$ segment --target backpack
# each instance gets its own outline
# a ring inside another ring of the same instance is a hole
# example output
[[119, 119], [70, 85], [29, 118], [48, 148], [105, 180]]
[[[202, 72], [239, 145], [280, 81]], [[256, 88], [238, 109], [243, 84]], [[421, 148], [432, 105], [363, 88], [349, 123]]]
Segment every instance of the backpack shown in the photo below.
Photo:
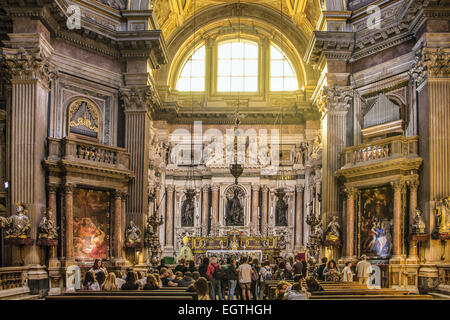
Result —
[[264, 268], [265, 272], [264, 276], [264, 280], [272, 280], [272, 274], [269, 268], [268, 270], [265, 266]]
[[222, 270], [221, 270], [219, 265], [215, 266], [214, 267], [213, 278], [216, 280], [222, 280], [223, 278], [223, 274]]
[[260, 278], [259, 277], [258, 273], [255, 267], [253, 265], [252, 267], [252, 275], [251, 277], [252, 281], [256, 281]]

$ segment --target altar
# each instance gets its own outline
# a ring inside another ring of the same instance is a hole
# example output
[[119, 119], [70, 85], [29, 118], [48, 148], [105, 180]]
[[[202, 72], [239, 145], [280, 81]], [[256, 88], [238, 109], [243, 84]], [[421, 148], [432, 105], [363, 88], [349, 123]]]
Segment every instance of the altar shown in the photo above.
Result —
[[256, 258], [260, 260], [258, 261], [262, 261], [263, 257], [262, 251], [260, 250], [208, 250], [206, 253], [206, 257], [210, 258], [211, 257], [215, 256], [219, 259], [222, 259], [233, 258], [237, 261], [239, 261], [241, 257], [247, 257]]
[[189, 246], [191, 249], [196, 263], [200, 264], [202, 259], [205, 257], [217, 256], [219, 258], [225, 258], [232, 257], [239, 258], [243, 256], [258, 258], [261, 262], [266, 260], [272, 263], [276, 257], [280, 257], [280, 252], [285, 248], [285, 239], [281, 236], [269, 236], [265, 237], [251, 236], [245, 236], [243, 233], [236, 230], [232, 230], [222, 237], [189, 237]]

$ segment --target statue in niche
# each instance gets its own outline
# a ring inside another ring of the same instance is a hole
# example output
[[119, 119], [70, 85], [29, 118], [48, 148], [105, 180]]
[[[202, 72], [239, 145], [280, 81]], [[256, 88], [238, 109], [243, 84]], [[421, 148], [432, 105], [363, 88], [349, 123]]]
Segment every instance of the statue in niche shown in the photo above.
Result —
[[57, 225], [56, 227], [52, 218], [53, 213], [51, 208], [47, 208], [44, 212], [44, 215], [40, 222], [39, 227], [39, 239], [57, 239], [58, 237], [58, 231], [57, 233], [58, 228]]
[[288, 226], [287, 216], [288, 212], [288, 205], [284, 199], [285, 193], [284, 191], [280, 190], [276, 191], [276, 195], [278, 199], [276, 205], [275, 212], [276, 222], [276, 226]]
[[135, 225], [134, 221], [130, 221], [130, 223], [128, 228], [126, 231], [126, 241], [129, 245], [133, 245], [135, 243], [141, 242], [141, 232], [139, 228]]
[[6, 233], [6, 238], [28, 238], [31, 230], [31, 223], [27, 213], [28, 212], [24, 205], [19, 201], [16, 206], [16, 213], [7, 218]]
[[424, 221], [423, 222], [422, 212], [418, 209], [415, 210], [415, 216], [412, 225], [412, 233], [415, 234], [424, 234], [425, 232], [426, 225]]
[[183, 203], [181, 209], [181, 223], [182, 227], [190, 227], [194, 226], [194, 215], [195, 205], [194, 203], [195, 191], [190, 189], [185, 192], [185, 194], [186, 198]]
[[241, 203], [241, 201], [239, 197], [240, 195], [240, 189], [236, 187], [233, 194], [234, 194], [232, 198], [228, 198], [227, 206], [226, 207], [226, 218], [225, 216], [227, 226], [243, 226], [244, 224], [244, 209]]

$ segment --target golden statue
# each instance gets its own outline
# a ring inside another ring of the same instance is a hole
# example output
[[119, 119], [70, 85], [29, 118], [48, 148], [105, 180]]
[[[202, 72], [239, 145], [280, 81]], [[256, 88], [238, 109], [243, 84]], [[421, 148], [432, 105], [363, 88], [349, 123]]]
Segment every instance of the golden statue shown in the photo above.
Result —
[[436, 218], [436, 229], [438, 229], [439, 234], [448, 234], [450, 231], [450, 196], [449, 196], [442, 198], [437, 204], [434, 211]]
[[184, 261], [194, 260], [194, 259], [191, 248], [188, 246], [189, 240], [190, 239], [186, 236], [184, 236], [182, 240], [183, 245], [180, 249], [179, 253], [177, 257], [177, 261], [179, 261], [182, 259], [186, 260]]

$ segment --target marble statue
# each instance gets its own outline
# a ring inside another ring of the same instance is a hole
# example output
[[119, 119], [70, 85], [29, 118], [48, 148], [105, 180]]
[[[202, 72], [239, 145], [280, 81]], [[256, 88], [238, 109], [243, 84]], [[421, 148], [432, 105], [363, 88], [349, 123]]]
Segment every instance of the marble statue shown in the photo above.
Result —
[[284, 199], [284, 193], [277, 193], [278, 201], [277, 199], [275, 211], [276, 222], [276, 226], [287, 226], [288, 224], [287, 218], [288, 212], [288, 205]]
[[325, 240], [336, 242], [334, 241], [339, 241], [340, 237], [340, 227], [337, 216], [333, 216], [326, 229], [325, 234]]
[[130, 221], [130, 224], [127, 230], [126, 231], [126, 242], [130, 244], [135, 244], [133, 243], [141, 242], [141, 232], [139, 228], [135, 225], [134, 221]]
[[418, 209], [416, 209], [415, 212], [415, 217], [412, 224], [412, 230], [413, 234], [421, 234], [425, 233], [426, 224], [425, 223], [423, 220], [422, 216], [422, 212]]
[[229, 226], [240, 226], [244, 224], [244, 209], [239, 198], [239, 190], [237, 187], [234, 191], [234, 195], [233, 198], [229, 199], [227, 203], [226, 212], [226, 224]]
[[194, 203], [195, 191], [193, 190], [188, 190], [185, 192], [186, 198], [183, 202], [181, 209], [181, 225], [184, 227], [190, 227], [194, 226], [194, 213], [195, 207]]
[[16, 206], [16, 212], [7, 219], [6, 238], [28, 238], [30, 233], [31, 227], [31, 223], [29, 218], [27, 215], [27, 210], [24, 205], [19, 201]]
[[44, 215], [41, 220], [39, 226], [39, 239], [57, 239], [58, 237], [58, 231], [57, 233], [58, 228], [55, 224], [52, 218], [53, 213], [51, 208], [49, 208], [44, 211]]

